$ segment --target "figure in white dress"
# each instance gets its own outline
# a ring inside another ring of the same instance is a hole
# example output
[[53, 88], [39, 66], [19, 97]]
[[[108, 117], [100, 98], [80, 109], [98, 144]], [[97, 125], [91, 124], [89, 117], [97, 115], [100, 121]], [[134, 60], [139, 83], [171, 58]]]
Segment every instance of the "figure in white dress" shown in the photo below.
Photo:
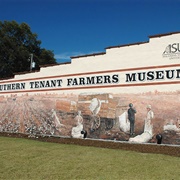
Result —
[[151, 105], [148, 105], [147, 108], [147, 116], [145, 120], [145, 124], [144, 131], [145, 132], [149, 133], [152, 137], [153, 135], [153, 130], [152, 119], [154, 118], [154, 114], [152, 110], [151, 109]]
[[75, 121], [77, 126], [73, 127], [71, 132], [71, 136], [74, 138], [83, 138], [84, 136], [84, 134], [82, 134], [83, 128], [83, 117], [81, 115], [81, 111], [78, 111], [78, 113], [76, 117], [75, 116]]
[[140, 135], [138, 135], [134, 137], [129, 139], [130, 142], [142, 143], [146, 143], [147, 142], [151, 139], [152, 139], [153, 135], [153, 130], [152, 119], [154, 118], [154, 114], [151, 108], [151, 105], [148, 105], [147, 108], [147, 115], [144, 122], [144, 132]]

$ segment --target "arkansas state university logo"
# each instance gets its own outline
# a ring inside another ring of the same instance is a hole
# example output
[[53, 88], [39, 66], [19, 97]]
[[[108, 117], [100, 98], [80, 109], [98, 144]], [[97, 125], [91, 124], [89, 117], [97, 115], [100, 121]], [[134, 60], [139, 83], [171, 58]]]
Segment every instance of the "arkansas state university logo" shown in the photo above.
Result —
[[162, 55], [164, 56], [162, 57], [168, 57], [170, 59], [180, 59], [180, 43], [172, 43], [174, 44], [169, 44], [165, 49], [165, 50]]

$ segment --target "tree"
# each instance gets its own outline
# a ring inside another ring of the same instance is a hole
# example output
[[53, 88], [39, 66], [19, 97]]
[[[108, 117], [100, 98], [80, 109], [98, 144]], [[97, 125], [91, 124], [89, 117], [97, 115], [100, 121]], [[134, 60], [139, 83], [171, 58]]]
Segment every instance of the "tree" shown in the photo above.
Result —
[[16, 21], [3, 21], [5, 22], [0, 21], [0, 74], [0, 78], [13, 77], [14, 73], [22, 72], [31, 70], [30, 69], [30, 63], [28, 60], [30, 56], [30, 54], [33, 54], [33, 60], [34, 60], [36, 64], [35, 69], [38, 70], [40, 65], [49, 64], [56, 64], [56, 60], [55, 60], [53, 52], [40, 47], [41, 43], [42, 42], [36, 38], [38, 37], [36, 33], [32, 33], [30, 27], [25, 23], [18, 24]]

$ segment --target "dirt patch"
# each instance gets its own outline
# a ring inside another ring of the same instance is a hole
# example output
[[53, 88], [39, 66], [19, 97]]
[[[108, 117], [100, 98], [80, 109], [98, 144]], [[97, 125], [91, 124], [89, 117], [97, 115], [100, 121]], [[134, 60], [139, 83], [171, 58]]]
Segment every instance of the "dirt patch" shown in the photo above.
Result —
[[11, 137], [19, 138], [23, 138], [41, 141], [46, 142], [58, 143], [67, 144], [71, 144], [85, 146], [89, 146], [105, 148], [116, 149], [120, 149], [124, 150], [140, 152], [144, 153], [148, 153], [163, 154], [167, 155], [180, 157], [180, 146], [171, 145], [159, 144], [154, 143], [150, 144], [135, 144], [126, 142], [118, 141], [97, 140], [91, 139], [78, 139], [67, 137], [44, 136], [37, 135], [33, 135], [17, 133], [10, 133], [0, 132], [0, 136]]

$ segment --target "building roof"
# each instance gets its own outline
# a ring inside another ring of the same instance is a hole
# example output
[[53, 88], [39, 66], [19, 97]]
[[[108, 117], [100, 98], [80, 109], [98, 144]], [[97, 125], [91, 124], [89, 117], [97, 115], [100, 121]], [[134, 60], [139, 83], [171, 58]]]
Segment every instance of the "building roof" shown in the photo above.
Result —
[[86, 54], [87, 55], [74, 56], [70, 57], [71, 59], [76, 58], [86, 57], [91, 56], [103, 55], [107, 53], [104, 52], [100, 52], [100, 53]]

